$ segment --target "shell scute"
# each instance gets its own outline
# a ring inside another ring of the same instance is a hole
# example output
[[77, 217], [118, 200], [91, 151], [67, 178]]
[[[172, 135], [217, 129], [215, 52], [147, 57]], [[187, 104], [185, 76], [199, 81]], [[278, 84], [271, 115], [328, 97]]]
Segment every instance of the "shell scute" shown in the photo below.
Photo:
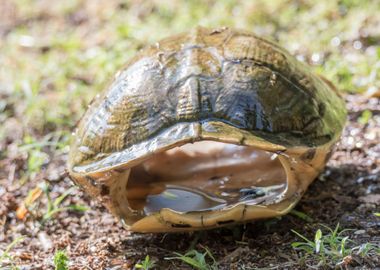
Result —
[[[215, 30], [203, 28], [197, 28], [189, 34], [181, 34], [163, 40], [139, 52], [116, 77], [107, 90], [94, 101], [80, 123], [72, 147], [70, 162], [73, 167], [97, 162], [123, 151], [132, 151], [133, 146], [155, 138], [156, 144], [144, 150], [139, 149], [141, 155], [154, 151], [154, 147], [160, 148], [159, 139], [167, 129], [181, 123], [201, 123], [217, 120], [246, 131], [257, 137], [261, 137], [270, 142], [288, 147], [321, 145], [338, 136], [345, 121], [345, 111], [343, 103], [338, 96], [324, 80], [312, 74], [307, 66], [299, 62], [276, 44], [247, 32], [233, 30], [228, 28]], [[137, 158], [136, 153], [121, 156], [128, 159]], [[113, 162], [129, 162], [119, 157]], [[172, 140], [182, 140], [179, 136]]]

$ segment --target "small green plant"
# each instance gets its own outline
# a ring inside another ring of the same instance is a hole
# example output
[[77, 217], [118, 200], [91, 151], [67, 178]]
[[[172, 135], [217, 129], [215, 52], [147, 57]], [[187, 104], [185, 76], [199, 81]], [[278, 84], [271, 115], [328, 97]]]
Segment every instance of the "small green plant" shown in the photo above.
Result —
[[368, 110], [364, 110], [359, 118], [358, 117], [358, 122], [364, 125], [367, 124], [372, 117], [372, 112]]
[[57, 250], [54, 256], [54, 262], [55, 270], [67, 270], [69, 269], [68, 266], [69, 259], [65, 251], [61, 250]]
[[356, 253], [355, 254], [360, 256], [363, 257], [367, 256], [368, 254], [373, 253], [377, 254], [377, 256], [380, 256], [380, 246], [375, 245], [371, 243], [365, 243], [358, 246], [352, 248], [352, 251]]
[[52, 199], [50, 195], [49, 185], [45, 182], [40, 185], [40, 187], [46, 196], [48, 201], [47, 205], [46, 210], [42, 217], [42, 221], [44, 222], [50, 219], [55, 215], [60, 212], [64, 211], [71, 210], [82, 212], [86, 211], [87, 209], [85, 206], [72, 204], [73, 205], [64, 206], [60, 206], [61, 204], [66, 198], [76, 187], [74, 187], [70, 188], [60, 195], [60, 196], [53, 200]]
[[148, 270], [153, 268], [155, 265], [156, 264], [152, 261], [150, 259], [149, 255], [146, 255], [145, 259], [141, 263], [137, 263], [135, 266], [135, 268], [140, 269]]
[[[58, 213], [64, 211], [70, 210], [83, 212], [87, 210], [85, 206], [73, 204], [66, 206], [62, 206], [63, 201], [77, 188], [73, 187], [68, 189], [55, 199], [52, 199], [50, 192], [50, 188], [48, 182], [41, 182], [36, 188], [30, 191], [28, 195], [25, 199], [23, 205], [17, 209], [16, 214], [19, 219], [24, 219], [28, 212], [35, 220], [41, 220], [42, 224], [47, 221], [54, 217]], [[41, 195], [45, 194], [47, 201], [46, 205], [45, 210], [41, 210], [41, 202], [42, 204]]]
[[293, 230], [291, 231], [305, 242], [294, 242], [291, 244], [294, 249], [303, 252], [308, 256], [312, 256], [318, 260], [318, 266], [327, 265], [331, 266], [334, 265], [339, 265], [345, 257], [355, 254], [363, 257], [372, 252], [379, 253], [380, 248], [373, 244], [369, 243], [358, 245], [353, 241], [349, 239], [349, 236], [344, 236], [346, 232], [351, 231], [347, 229], [341, 231], [338, 223], [334, 230], [328, 227], [329, 226], [321, 225], [327, 230], [327, 234], [323, 234], [322, 230], [318, 228], [312, 241], [301, 234]]
[[16, 245], [24, 239], [23, 237], [18, 237], [9, 244], [6, 248], [0, 255], [0, 269], [4, 269], [1, 267], [4, 267], [6, 263], [11, 266], [10, 267], [9, 269], [14, 270], [18, 270], [18, 267], [14, 265], [13, 260], [13, 258], [9, 253], [14, 247]]
[[[193, 249], [189, 251], [183, 255], [179, 253], [175, 252], [174, 253], [177, 257], [172, 257], [166, 258], [164, 259], [171, 260], [180, 260], [196, 269], [203, 270], [214, 270], [218, 269], [218, 265], [215, 259], [210, 251], [205, 247], [203, 247], [205, 251], [204, 253], [198, 252], [197, 250]], [[207, 261], [212, 261], [210, 265], [210, 262]]]

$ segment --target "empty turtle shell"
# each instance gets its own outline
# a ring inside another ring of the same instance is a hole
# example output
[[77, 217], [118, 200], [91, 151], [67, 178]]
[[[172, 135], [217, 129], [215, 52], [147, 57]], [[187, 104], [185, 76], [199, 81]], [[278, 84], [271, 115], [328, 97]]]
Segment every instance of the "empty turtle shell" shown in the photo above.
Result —
[[248, 32], [226, 28], [212, 29], [199, 27], [190, 32], [172, 36], [142, 50], [119, 71], [110, 85], [101, 95], [97, 96], [80, 122], [73, 138], [68, 165], [70, 177], [90, 194], [101, 201], [131, 231], [148, 232], [198, 230], [282, 215], [291, 210], [310, 184], [323, 169], [344, 126], [346, 119], [346, 112], [344, 102], [331, 83], [317, 75], [313, 74], [308, 66], [299, 62], [277, 44]]

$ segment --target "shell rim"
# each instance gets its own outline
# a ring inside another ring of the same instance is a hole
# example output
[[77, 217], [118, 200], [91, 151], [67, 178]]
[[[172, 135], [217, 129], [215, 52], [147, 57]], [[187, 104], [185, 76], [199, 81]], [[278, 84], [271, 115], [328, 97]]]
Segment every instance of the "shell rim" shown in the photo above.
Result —
[[188, 143], [205, 140], [216, 141], [233, 144], [254, 147], [261, 150], [279, 153], [289, 151], [293, 148], [302, 148], [309, 149], [332, 143], [338, 139], [341, 133], [337, 134], [326, 143], [319, 145], [291, 145], [284, 143], [274, 143], [268, 140], [263, 134], [259, 134], [239, 128], [231, 124], [220, 121], [211, 120], [202, 122], [183, 122], [177, 123], [167, 128], [150, 138], [118, 152], [114, 152], [103, 158], [83, 165], [75, 165], [72, 156], [69, 160], [69, 172], [73, 174], [91, 174], [100, 173], [115, 169], [128, 169], [142, 162], [154, 154]]

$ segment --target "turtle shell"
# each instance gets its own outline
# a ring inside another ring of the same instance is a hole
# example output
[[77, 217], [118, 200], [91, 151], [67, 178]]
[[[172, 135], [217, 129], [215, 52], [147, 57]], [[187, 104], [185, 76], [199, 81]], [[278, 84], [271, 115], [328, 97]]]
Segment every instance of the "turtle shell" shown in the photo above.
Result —
[[[122, 174], [154, 155], [185, 144], [200, 141], [217, 141], [242, 146], [249, 146], [301, 160], [303, 165], [306, 156], [312, 156], [308, 165], [314, 165], [314, 172], [307, 177], [313, 180], [325, 164], [332, 147], [339, 137], [346, 120], [346, 113], [344, 102], [330, 82], [312, 73], [309, 67], [300, 62], [275, 43], [245, 31], [226, 28], [212, 29], [198, 27], [192, 31], [167, 38], [142, 50], [127, 63], [104, 92], [96, 97], [79, 123], [71, 147], [68, 167], [70, 175], [88, 191], [98, 198], [103, 193], [108, 197], [102, 199], [117, 216], [123, 216], [117, 208], [122, 208], [112, 194], [113, 186], [118, 180], [115, 174]], [[307, 171], [307, 166], [297, 164], [299, 172]], [[311, 181], [306, 179], [301, 194]], [[186, 211], [175, 211], [185, 216]]]

